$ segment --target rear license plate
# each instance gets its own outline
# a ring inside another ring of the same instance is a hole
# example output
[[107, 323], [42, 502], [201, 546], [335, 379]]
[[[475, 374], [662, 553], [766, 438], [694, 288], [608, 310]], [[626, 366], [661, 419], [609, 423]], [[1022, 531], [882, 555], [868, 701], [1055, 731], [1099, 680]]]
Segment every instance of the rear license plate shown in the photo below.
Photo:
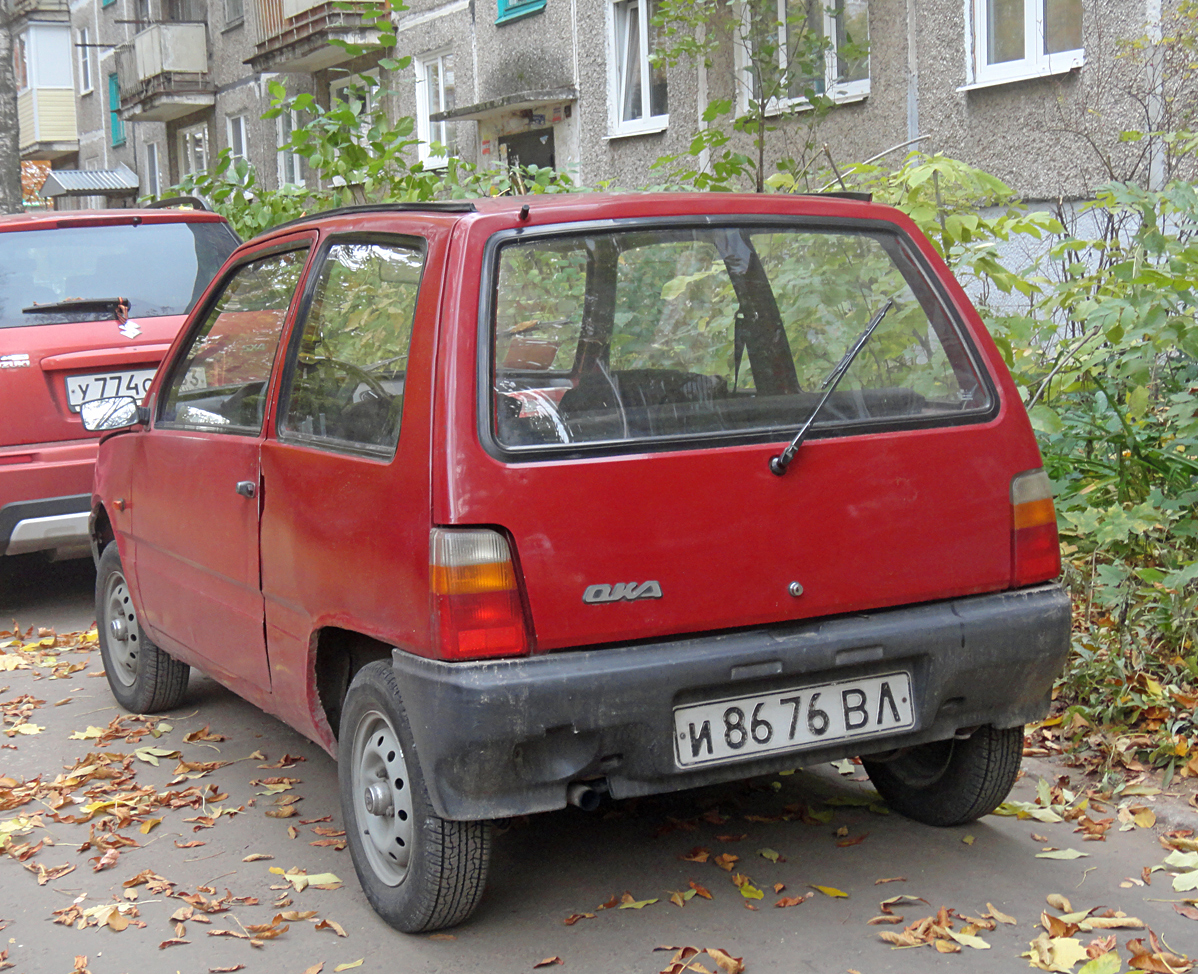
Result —
[[65, 378], [68, 406], [72, 412], [77, 412], [83, 403], [104, 398], [129, 396], [140, 403], [151, 385], [156, 369], [119, 371], [76, 376], [69, 376]]
[[879, 676], [832, 682], [758, 695], [737, 697], [674, 708], [676, 760], [680, 767], [716, 764], [778, 751], [795, 750], [854, 738], [872, 736], [913, 727], [915, 718], [908, 672], [895, 672]]

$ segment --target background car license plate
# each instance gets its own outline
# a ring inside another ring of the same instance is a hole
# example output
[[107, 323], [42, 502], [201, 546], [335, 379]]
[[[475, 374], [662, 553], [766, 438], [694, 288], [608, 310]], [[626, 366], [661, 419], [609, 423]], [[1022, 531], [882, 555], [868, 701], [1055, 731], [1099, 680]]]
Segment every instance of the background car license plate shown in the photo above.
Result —
[[873, 677], [827, 683], [766, 694], [738, 697], [680, 707], [674, 709], [675, 748], [678, 765], [683, 767], [719, 763], [770, 752], [788, 750], [913, 727], [915, 717], [908, 672], [897, 672]]
[[138, 403], [142, 401], [151, 384], [156, 370], [118, 371], [77, 376], [68, 376], [65, 380], [69, 408], [74, 412], [78, 411], [84, 402], [105, 398], [121, 396], [133, 397]]

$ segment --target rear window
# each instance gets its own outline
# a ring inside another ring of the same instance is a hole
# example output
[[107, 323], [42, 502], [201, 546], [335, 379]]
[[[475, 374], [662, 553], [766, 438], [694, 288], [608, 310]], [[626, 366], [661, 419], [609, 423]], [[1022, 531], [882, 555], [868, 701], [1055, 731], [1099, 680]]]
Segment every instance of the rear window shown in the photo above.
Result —
[[895, 303], [818, 416], [811, 434], [817, 436], [907, 425], [935, 425], [979, 419], [991, 409], [991, 394], [959, 329], [896, 233], [752, 226], [711, 229], [644, 229], [513, 240], [498, 247], [493, 283], [491, 429], [500, 448], [519, 450], [721, 436], [788, 438], [817, 405], [827, 378], [874, 314], [890, 299]]
[[225, 223], [177, 223], [105, 226], [85, 226], [0, 233], [0, 327], [111, 319], [111, 312], [59, 310], [50, 313], [24, 312], [26, 308], [76, 299], [128, 298], [130, 318], [187, 314], [238, 242]]

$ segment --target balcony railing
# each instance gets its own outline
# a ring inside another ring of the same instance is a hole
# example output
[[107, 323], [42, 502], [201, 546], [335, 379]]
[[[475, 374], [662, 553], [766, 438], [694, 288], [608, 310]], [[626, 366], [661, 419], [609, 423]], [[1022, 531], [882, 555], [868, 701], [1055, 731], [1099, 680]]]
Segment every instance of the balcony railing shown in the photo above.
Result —
[[132, 43], [119, 46], [116, 50], [117, 70], [122, 116], [128, 120], [169, 120], [189, 114], [214, 103], [215, 86], [209, 72], [206, 25], [202, 23], [161, 23], [152, 25], [135, 36]]
[[371, 43], [376, 32], [362, 28], [362, 16], [358, 11], [342, 9], [343, 4], [334, 0], [256, 0], [258, 34], [254, 56], [247, 61], [257, 70], [282, 71], [309, 71], [320, 70], [348, 59], [349, 55], [341, 48], [328, 43], [330, 39], [340, 39], [355, 43]]

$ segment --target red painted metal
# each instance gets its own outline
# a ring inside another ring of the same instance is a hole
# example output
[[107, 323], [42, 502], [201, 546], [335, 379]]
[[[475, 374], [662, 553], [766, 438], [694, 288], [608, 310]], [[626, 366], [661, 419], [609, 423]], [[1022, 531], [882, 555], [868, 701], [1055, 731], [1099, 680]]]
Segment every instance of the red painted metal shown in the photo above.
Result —
[[[318, 229], [322, 243], [332, 234], [401, 233], [425, 237], [428, 251], [410, 354], [398, 451], [391, 463], [278, 441], [272, 404], [261, 439], [170, 433], [180, 444], [155, 459], [144, 448], [166, 431], [115, 436], [105, 442], [96, 490], [123, 538], [133, 514], [139, 604], [154, 633], [181, 633], [164, 646], [201, 666], [331, 750], [334, 743], [316, 689], [314, 658], [320, 629], [337, 626], [426, 657], [440, 655], [430, 618], [428, 538], [431, 525], [495, 527], [510, 537], [538, 652], [782, 622], [1003, 590], [1012, 584], [1011, 477], [1041, 464], [1032, 431], [1001, 358], [961, 288], [909, 220], [890, 208], [824, 197], [647, 195], [531, 198], [529, 220], [518, 220], [523, 200], [481, 200], [473, 214], [361, 212], [330, 216], [286, 230]], [[939, 278], [998, 390], [995, 418], [972, 425], [816, 439], [804, 444], [786, 476], [773, 476], [767, 464], [782, 442], [506, 464], [485, 451], [480, 440], [478, 316], [484, 245], [494, 232], [520, 226], [698, 213], [877, 219], [904, 230]], [[587, 585], [657, 581], [663, 598], [592, 605], [581, 600]], [[210, 572], [164, 573], [166, 559], [202, 565], [220, 548], [241, 588], [220, 590]], [[234, 480], [259, 478], [262, 485], [260, 547], [245, 501], [231, 490]], [[252, 635], [255, 595], [265, 624], [265, 650]], [[229, 610], [239, 614], [237, 634], [213, 619]], [[287, 356], [279, 355], [271, 382], [273, 401]], [[122, 463], [135, 467], [133, 490], [118, 469]], [[124, 514], [110, 508], [116, 495], [131, 499]], [[261, 559], [261, 595], [251, 584]], [[220, 444], [247, 439], [244, 451]]]

